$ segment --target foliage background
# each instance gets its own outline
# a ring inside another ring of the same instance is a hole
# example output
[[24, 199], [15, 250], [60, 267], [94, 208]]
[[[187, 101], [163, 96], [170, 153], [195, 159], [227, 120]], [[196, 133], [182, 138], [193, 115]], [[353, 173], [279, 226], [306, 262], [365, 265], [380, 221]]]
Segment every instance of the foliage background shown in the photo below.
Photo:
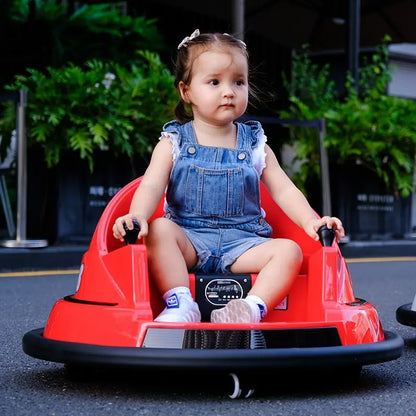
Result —
[[[164, 48], [154, 20], [123, 15], [121, 8], [110, 4], [85, 5], [70, 13], [66, 4], [56, 0], [19, 0], [2, 4], [2, 11], [8, 13], [8, 30], [16, 33], [41, 30], [45, 40], [37, 59], [33, 55], [25, 56], [25, 61], [34, 64], [13, 77], [13, 81], [3, 88], [10, 90], [26, 89], [28, 93], [27, 116], [27, 142], [29, 148], [36, 144], [43, 149], [45, 161], [48, 167], [56, 166], [65, 152], [78, 152], [80, 159], [87, 159], [90, 170], [94, 170], [94, 152], [108, 149], [116, 156], [125, 155], [131, 160], [138, 156], [146, 158], [153, 147], [163, 124], [173, 117], [173, 108], [176, 101], [176, 92], [173, 85], [173, 76], [161, 61], [158, 51]], [[15, 125], [15, 114], [14, 103], [7, 103], [3, 108], [0, 127], [2, 135], [8, 138]], [[19, 44], [20, 37], [11, 37]], [[4, 37], [0, 48], [5, 48]]]
[[[321, 67], [311, 61], [306, 45], [293, 59], [293, 72], [291, 80], [285, 79], [285, 86], [289, 94], [290, 105], [288, 110], [281, 112], [283, 118], [313, 119], [326, 118], [327, 132], [324, 144], [327, 149], [329, 160], [340, 169], [360, 165], [375, 173], [385, 184], [388, 190], [399, 193], [403, 196], [407, 196], [414, 190], [413, 177], [416, 149], [416, 101], [387, 95], [387, 85], [391, 78], [392, 67], [388, 63], [388, 37], [386, 37], [373, 55], [366, 58], [360, 68], [359, 85], [355, 85], [349, 73], [345, 83], [345, 95], [341, 96], [330, 77], [329, 63]], [[296, 148], [296, 159], [300, 161], [300, 170], [293, 176], [298, 185], [305, 190], [305, 184], [314, 177], [320, 177], [319, 144], [314, 131], [291, 126], [291, 142]]]

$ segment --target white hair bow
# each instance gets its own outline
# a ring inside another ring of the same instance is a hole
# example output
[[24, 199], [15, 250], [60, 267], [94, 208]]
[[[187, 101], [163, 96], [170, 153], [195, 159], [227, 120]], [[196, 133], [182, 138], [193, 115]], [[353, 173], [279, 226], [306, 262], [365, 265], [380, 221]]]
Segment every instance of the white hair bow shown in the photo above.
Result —
[[200, 35], [200, 33], [199, 29], [196, 29], [191, 35], [184, 38], [179, 44], [177, 48], [178, 50], [182, 47], [186, 47], [188, 46], [187, 43], [191, 40], [195, 38]]

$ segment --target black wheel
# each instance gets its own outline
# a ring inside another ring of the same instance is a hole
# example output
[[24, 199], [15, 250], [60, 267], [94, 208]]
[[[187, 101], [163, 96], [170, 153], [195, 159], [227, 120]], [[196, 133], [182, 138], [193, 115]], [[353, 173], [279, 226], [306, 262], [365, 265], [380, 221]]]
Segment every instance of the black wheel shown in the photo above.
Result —
[[416, 311], [411, 309], [412, 305], [413, 304], [409, 303], [401, 306], [396, 310], [396, 318], [398, 322], [404, 325], [415, 327], [416, 327]]

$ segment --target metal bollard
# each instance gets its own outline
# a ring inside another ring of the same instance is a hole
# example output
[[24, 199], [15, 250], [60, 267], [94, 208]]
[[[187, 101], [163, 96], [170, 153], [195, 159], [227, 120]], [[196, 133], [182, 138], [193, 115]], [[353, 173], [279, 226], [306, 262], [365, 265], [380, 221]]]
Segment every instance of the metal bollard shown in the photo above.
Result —
[[19, 99], [17, 107], [17, 125], [18, 143], [17, 166], [17, 207], [16, 230], [16, 240], [4, 240], [0, 241], [0, 246], [11, 248], [39, 248], [48, 246], [47, 240], [27, 240], [26, 235], [27, 205], [27, 150], [25, 126], [25, 109], [27, 101], [27, 90], [19, 90]]

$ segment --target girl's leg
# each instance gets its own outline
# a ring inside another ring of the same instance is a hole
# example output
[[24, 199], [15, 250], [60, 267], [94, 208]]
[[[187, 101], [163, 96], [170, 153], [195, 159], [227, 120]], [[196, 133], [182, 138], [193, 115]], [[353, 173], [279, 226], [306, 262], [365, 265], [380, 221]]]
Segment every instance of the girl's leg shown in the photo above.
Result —
[[230, 270], [234, 273], [258, 273], [257, 279], [249, 294], [260, 297], [266, 304], [268, 308], [273, 308], [286, 296], [295, 278], [298, 274], [303, 260], [303, 255], [301, 249], [294, 241], [285, 239], [274, 239], [251, 248], [241, 255], [231, 266]]
[[151, 277], [162, 294], [175, 287], [182, 286], [189, 286], [188, 269], [195, 265], [197, 260], [197, 255], [194, 248], [181, 228], [177, 224], [170, 220], [165, 218], [157, 218], [149, 224], [149, 232], [145, 242], [147, 249], [149, 270]]
[[162, 294], [167, 306], [155, 320], [166, 322], [199, 322], [201, 317], [198, 305], [194, 302], [189, 289], [189, 284], [188, 269], [196, 263], [197, 257], [195, 250], [183, 231], [177, 224], [165, 218], [158, 218], [149, 224], [149, 232], [146, 238], [146, 242], [148, 257], [149, 274]]
[[292, 284], [300, 269], [303, 259], [302, 251], [296, 243], [290, 240], [284, 239], [274, 239], [249, 249], [238, 258], [230, 267], [230, 271], [234, 273], [258, 273], [258, 276], [245, 301], [231, 301], [226, 307], [212, 312], [211, 319], [214, 322], [258, 322], [264, 316], [262, 312], [272, 309], [287, 295]]

